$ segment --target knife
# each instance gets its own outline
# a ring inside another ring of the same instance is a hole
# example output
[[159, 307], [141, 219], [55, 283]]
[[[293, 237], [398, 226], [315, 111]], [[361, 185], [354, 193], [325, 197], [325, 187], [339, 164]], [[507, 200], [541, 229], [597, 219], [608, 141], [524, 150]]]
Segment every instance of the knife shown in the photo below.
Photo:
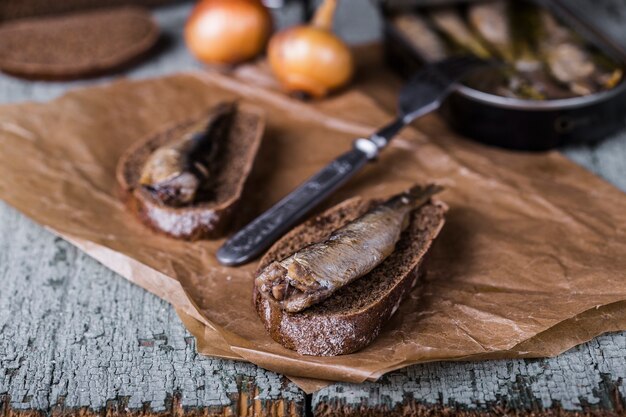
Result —
[[229, 266], [239, 265], [249, 262], [261, 254], [316, 206], [347, 181], [367, 163], [376, 159], [379, 154], [389, 143], [393, 137], [414, 120], [439, 108], [444, 99], [453, 91], [459, 80], [478, 68], [488, 63], [475, 57], [463, 56], [450, 58], [422, 67], [401, 90], [398, 102], [399, 111], [396, 119], [367, 138], [356, 139], [351, 150], [338, 157], [265, 212], [235, 234], [221, 246], [216, 255], [219, 262]]

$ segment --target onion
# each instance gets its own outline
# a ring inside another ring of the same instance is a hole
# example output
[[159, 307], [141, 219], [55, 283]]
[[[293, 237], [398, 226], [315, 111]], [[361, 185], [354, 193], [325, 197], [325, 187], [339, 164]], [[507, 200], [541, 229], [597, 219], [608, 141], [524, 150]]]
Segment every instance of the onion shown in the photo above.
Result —
[[284, 89], [292, 93], [298, 93], [319, 98], [344, 85], [351, 79], [354, 69], [353, 59], [350, 51], [344, 42], [332, 33], [332, 23], [337, 1], [333, 0], [325, 0], [316, 13], [310, 25], [303, 25], [289, 28], [274, 35], [270, 41], [268, 52], [269, 62], [272, 70]]
[[271, 33], [272, 27], [271, 16], [260, 0], [201, 0], [195, 7], [186, 24], [184, 32], [186, 43], [191, 52], [200, 60], [208, 64], [236, 64], [253, 58], [262, 52]]

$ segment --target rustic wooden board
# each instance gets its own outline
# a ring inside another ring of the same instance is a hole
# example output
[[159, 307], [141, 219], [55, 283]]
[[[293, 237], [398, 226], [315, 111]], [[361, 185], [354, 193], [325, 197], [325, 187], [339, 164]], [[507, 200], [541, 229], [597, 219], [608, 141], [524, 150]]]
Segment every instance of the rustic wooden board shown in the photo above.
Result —
[[[169, 304], [126, 281], [4, 204], [0, 204], [0, 415], [30, 411], [80, 412], [95, 411], [178, 412], [183, 409], [219, 415], [304, 415], [305, 394], [284, 377], [249, 364], [197, 356], [194, 340], [186, 330]], [[128, 73], [133, 78], [155, 76], [200, 67], [184, 49], [181, 31], [190, 7], [184, 5], [158, 9], [154, 14], [166, 33], [160, 52]], [[71, 89], [110, 81], [113, 77], [67, 83], [28, 82], [0, 74], [0, 102], [5, 103], [26, 100], [47, 101]]]
[[[283, 377], [248, 364], [203, 357], [195, 354], [194, 342], [169, 305], [118, 276], [0, 202], [0, 415], [52, 413], [102, 414], [116, 411], [135, 414], [178, 414], [184, 410], [193, 414], [244, 415], [303, 415], [308, 412], [318, 415], [359, 414], [381, 415], [390, 411], [402, 414], [501, 411], [508, 407], [519, 410], [546, 409], [552, 414], [561, 409], [622, 412], [626, 396], [626, 332], [602, 336], [553, 359], [493, 361], [466, 363], [438, 363], [416, 366], [387, 375], [379, 382], [360, 385], [336, 384], [308, 397]], [[158, 9], [155, 15], [167, 34], [162, 51], [127, 74], [133, 78], [153, 76], [200, 67], [185, 51], [180, 33], [190, 6], [186, 5]], [[581, 146], [565, 150], [566, 155], [626, 190], [626, 132], [595, 146]], [[0, 103], [24, 100], [49, 100], [72, 88], [109, 81], [112, 77], [69, 83], [24, 82], [0, 74]], [[345, 0], [338, 18], [341, 33], [353, 42], [375, 39], [379, 23], [368, 2]], [[290, 10], [278, 17], [281, 25], [298, 13]]]
[[443, 411], [447, 408], [478, 412], [496, 408], [515, 410], [537, 410], [561, 407], [566, 410], [612, 411], [622, 413], [626, 391], [622, 383], [626, 376], [626, 333], [604, 335], [554, 358], [533, 360], [509, 360], [457, 363], [437, 363], [415, 366], [385, 375], [378, 383], [352, 384], [336, 384], [313, 394], [312, 405], [317, 415], [346, 415], [365, 410], [372, 412], [394, 411], [401, 415], [407, 410], [429, 409]]
[[2, 286], [0, 301], [0, 403], [14, 410], [34, 410], [100, 409], [168, 411], [180, 408], [202, 408], [220, 415], [224, 413], [243, 414], [245, 409], [269, 415], [303, 415], [305, 396], [299, 389], [285, 378], [249, 364], [199, 356], [195, 350], [195, 341], [184, 328], [170, 305], [113, 273], [66, 242], [40, 227], [5, 205], [0, 204], [0, 271]]

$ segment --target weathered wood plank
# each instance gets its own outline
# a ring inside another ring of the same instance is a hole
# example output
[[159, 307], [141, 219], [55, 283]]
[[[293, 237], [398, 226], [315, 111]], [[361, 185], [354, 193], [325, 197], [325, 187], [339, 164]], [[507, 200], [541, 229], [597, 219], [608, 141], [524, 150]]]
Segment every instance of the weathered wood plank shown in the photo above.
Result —
[[[548, 414], [560, 410], [584, 410], [601, 415], [609, 411], [622, 414], [626, 403], [626, 388], [623, 383], [626, 378], [626, 331], [598, 337], [555, 358], [536, 360], [514, 360], [459, 363], [437, 363], [413, 366], [385, 376], [377, 383], [353, 384], [336, 384], [313, 394], [311, 403], [315, 415], [390, 415], [391, 411], [403, 416], [418, 413], [443, 413], [462, 410], [479, 413], [486, 410], [494, 411], [507, 409], [524, 410], [553, 409]], [[626, 191], [626, 130], [597, 144], [571, 146], [562, 150], [566, 156]]]
[[280, 409], [295, 415], [303, 415], [305, 396], [298, 388], [283, 377], [250, 364], [203, 357], [196, 354], [194, 340], [184, 328], [170, 305], [108, 270], [61, 239], [54, 236], [2, 203], [0, 210], [0, 267], [2, 294], [0, 298], [0, 396], [4, 397], [0, 402], [14, 410], [64, 410], [86, 408], [97, 410], [112, 408], [139, 410], [145, 407], [155, 412], [184, 408], [205, 409], [211, 412], [241, 414], [240, 409], [257, 409], [260, 414], [276, 412]]
[[[622, 383], [626, 378], [626, 332], [601, 336], [588, 343], [573, 349], [555, 358], [536, 360], [518, 360], [459, 363], [438, 363], [414, 366], [385, 376], [378, 383], [352, 384], [336, 384], [313, 394], [311, 403], [315, 415], [391, 415], [392, 411], [399, 415], [457, 412], [463, 410], [469, 413], [510, 409], [523, 410], [552, 409], [546, 412], [551, 414], [557, 410], [586, 410], [602, 415], [610, 410], [622, 415], [626, 401], [626, 389]], [[565, 155], [626, 191], [626, 132], [621, 132], [595, 145], [579, 145], [562, 149]]]
[[363, 407], [372, 411], [401, 411], [406, 408], [442, 410], [449, 409], [482, 411], [496, 408], [522, 410], [536, 410], [559, 407], [565, 410], [599, 409], [621, 412], [626, 398], [626, 388], [621, 384], [626, 376], [626, 333], [616, 333], [602, 336], [554, 358], [533, 360], [506, 360], [459, 363], [435, 363], [415, 366], [386, 375], [378, 382], [359, 385], [347, 384], [336, 384], [313, 394], [312, 405], [317, 415], [335, 415], [339, 412], [349, 414], [359, 410]]
[[[183, 408], [219, 414], [300, 415], [304, 413], [305, 395], [284, 377], [263, 370], [253, 365], [197, 356], [194, 340], [183, 327], [171, 306], [108, 270], [5, 205], [0, 203], [0, 408], [5, 414], [22, 410], [56, 411], [87, 410], [96, 411], [110, 409], [158, 412], [176, 411]], [[133, 78], [155, 76], [200, 67], [184, 49], [181, 31], [191, 5], [186, 5], [157, 9], [154, 14], [165, 32], [166, 41], [160, 54], [134, 68], [128, 75]], [[53, 83], [25, 81], [2, 75], [0, 79], [0, 102], [5, 103], [24, 100], [49, 101], [70, 89], [109, 82], [113, 77], [67, 83]]]
[[570, 147], [563, 150], [564, 154], [570, 158], [623, 190], [626, 190], [626, 131], [622, 131], [599, 143], [592, 145], [581, 145], [574, 147]]
[[[283, 377], [262, 370], [252, 365], [197, 356], [193, 341], [169, 305], [121, 278], [0, 203], [0, 408], [2, 414], [77, 411], [88, 414], [110, 411], [175, 414], [184, 409], [192, 413], [242, 414], [285, 413], [300, 414], [305, 411], [305, 395]], [[391, 410], [406, 414], [464, 411], [481, 412], [499, 403], [512, 408], [525, 409], [555, 407], [576, 411], [586, 407], [621, 412], [626, 392], [622, 382], [626, 376], [626, 332], [602, 336], [554, 359], [431, 364], [416, 366], [387, 375], [379, 382], [360, 385], [336, 384], [313, 395], [311, 405], [318, 416], [360, 412], [366, 407], [372, 416]], [[190, 5], [161, 8], [154, 13], [168, 37], [163, 51], [127, 74], [131, 78], [154, 76], [200, 67], [184, 49], [181, 33]], [[626, 133], [597, 145], [572, 147], [564, 152], [576, 161], [626, 190]], [[22, 100], [48, 100], [74, 88], [111, 81], [112, 77], [69, 83], [26, 82], [0, 75], [0, 103]], [[380, 23], [368, 1], [344, 0], [336, 22], [341, 35], [353, 42], [375, 40]], [[298, 12], [292, 9], [279, 16], [279, 26], [293, 20]]]
[[[511, 360], [457, 363], [437, 363], [414, 366], [386, 375], [378, 383], [352, 384], [336, 384], [313, 394], [311, 402], [315, 415], [364, 415], [367, 409], [368, 415], [409, 415], [415, 413], [443, 413], [455, 411], [466, 411], [470, 414], [501, 410], [547, 410], [548, 415], [565, 410], [584, 411], [601, 416], [608, 412], [622, 415], [626, 409], [626, 331], [601, 336], [554, 358], [531, 360]], [[565, 155], [622, 189], [626, 192], [626, 130], [596, 145], [578, 145], [562, 149]]]

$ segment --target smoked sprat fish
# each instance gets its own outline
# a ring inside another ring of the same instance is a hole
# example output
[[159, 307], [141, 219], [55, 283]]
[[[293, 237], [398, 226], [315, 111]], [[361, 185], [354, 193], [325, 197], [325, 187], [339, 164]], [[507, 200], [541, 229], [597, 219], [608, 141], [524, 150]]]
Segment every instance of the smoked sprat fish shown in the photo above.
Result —
[[275, 303], [288, 312], [298, 312], [329, 297], [333, 293], [356, 279], [366, 275], [393, 252], [402, 232], [408, 227], [411, 212], [428, 202], [431, 197], [443, 189], [432, 184], [425, 187], [416, 186], [405, 192], [396, 195], [376, 206], [365, 214], [332, 233], [326, 240], [310, 245], [282, 260], [272, 262], [256, 277], [256, 285], [262, 296]]
[[597, 70], [589, 52], [569, 29], [559, 24], [546, 9], [539, 10], [543, 33], [540, 44], [540, 48], [544, 55], [547, 67], [551, 75], [559, 82], [569, 87], [575, 94], [582, 95], [592, 94], [594, 88], [592, 84], [592, 76]]
[[543, 84], [536, 76], [537, 70], [541, 68], [539, 61], [535, 60], [533, 65], [527, 61], [528, 56], [518, 59], [514, 53], [515, 48], [513, 36], [514, 28], [510, 19], [511, 11], [508, 2], [503, 0], [486, 2], [468, 5], [467, 15], [469, 24], [508, 66], [499, 69], [500, 74], [495, 77], [491, 74], [485, 73], [485, 81], [489, 84], [489, 79], [497, 81], [491, 81], [491, 87], [482, 87], [487, 91], [494, 91], [501, 96], [536, 99], [544, 99]]
[[509, 63], [513, 62], [512, 46], [513, 42], [508, 17], [507, 3], [504, 1], [493, 1], [489, 2], [473, 4], [468, 7], [468, 20], [473, 29], [492, 47], [505, 62]]
[[440, 7], [434, 9], [430, 12], [429, 16], [434, 25], [439, 31], [447, 36], [454, 43], [463, 49], [483, 59], [491, 58], [491, 54], [482, 43], [478, 37], [474, 34], [457, 9], [453, 7]]
[[213, 184], [212, 180], [215, 174], [216, 156], [220, 147], [228, 135], [233, 117], [236, 112], [237, 108], [235, 103], [224, 103], [219, 105], [205, 118], [193, 126], [179, 140], [162, 146], [153, 151], [145, 163], [141, 172], [139, 183], [163, 204], [174, 206], [183, 206], [193, 203], [202, 192], [209, 190]]
[[424, 57], [427, 62], [433, 62], [442, 60], [448, 57], [447, 47], [445, 43], [424, 18], [415, 14], [402, 14], [394, 17], [393, 22], [395, 26], [407, 39], [416, 50]]

